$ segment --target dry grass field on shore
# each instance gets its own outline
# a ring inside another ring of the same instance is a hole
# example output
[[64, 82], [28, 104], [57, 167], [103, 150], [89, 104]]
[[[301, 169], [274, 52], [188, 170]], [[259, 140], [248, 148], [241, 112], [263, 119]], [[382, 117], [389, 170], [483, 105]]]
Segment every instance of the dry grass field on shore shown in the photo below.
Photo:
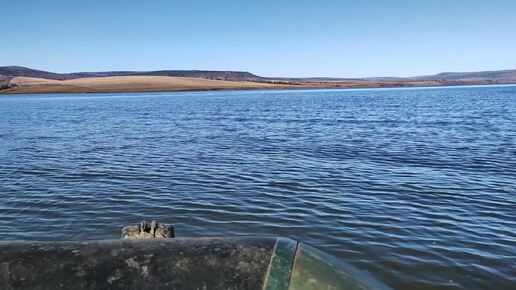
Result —
[[442, 85], [441, 83], [433, 81], [405, 82], [353, 81], [303, 81], [299, 82], [279, 81], [262, 82], [248, 81], [231, 81], [184, 77], [152, 76], [112, 76], [108, 77], [91, 77], [66, 80], [53, 80], [40, 78], [20, 77], [14, 77], [9, 82], [9, 88], [0, 90], [0, 93], [9, 94], [54, 93], [83, 93], [106, 92], [138, 92], [171, 91], [212, 90], [235, 90], [258, 89], [295, 89], [318, 88], [343, 88], [366, 87], [388, 87], [411, 86], [431, 86]]
[[273, 88], [277, 86], [271, 84], [251, 82], [241, 82], [216, 80], [193, 78], [156, 76], [117, 76], [113, 77], [92, 77], [67, 80], [53, 80], [37, 78], [20, 77], [16, 77], [9, 81], [11, 88], [1, 91], [3, 93], [72, 93], [95, 92], [133, 92], [156, 91], [208, 90], [227, 89], [248, 89]]

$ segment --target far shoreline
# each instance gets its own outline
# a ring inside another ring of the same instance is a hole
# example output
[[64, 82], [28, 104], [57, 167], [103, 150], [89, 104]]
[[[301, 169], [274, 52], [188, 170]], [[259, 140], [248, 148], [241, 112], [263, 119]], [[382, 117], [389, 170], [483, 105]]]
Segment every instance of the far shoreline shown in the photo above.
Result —
[[244, 71], [212, 71], [178, 70], [150, 71], [117, 71], [97, 72], [57, 73], [16, 66], [0, 67], [0, 94], [38, 94], [83, 93], [128, 93], [151, 92], [227, 91], [232, 90], [289, 90], [336, 89], [401, 88], [436, 87], [445, 87], [516, 84], [516, 70], [481, 71], [477, 72], [445, 72], [433, 75], [410, 77], [341, 78], [327, 78], [323, 77], [305, 78], [263, 77]]
[[321, 86], [305, 86], [301, 87], [289, 86], [267, 87], [252, 87], [230, 88], [196, 88], [174, 89], [165, 90], [161, 89], [131, 90], [116, 90], [74, 91], [20, 91], [8, 89], [0, 90], [0, 97], [5, 96], [42, 95], [50, 95], [57, 94], [61, 95], [68, 94], [117, 94], [130, 93], [134, 94], [141, 93], [167, 93], [200, 92], [220, 92], [225, 91], [229, 92], [234, 91], [299, 91], [322, 90], [357, 90], [380, 89], [420, 89], [424, 88], [433, 89], [443, 88], [478, 87], [514, 86], [516, 85], [516, 81], [515, 83], [500, 83], [478, 84], [438, 84], [412, 85], [408, 84], [404, 85], [398, 85], [358, 86], [336, 86], [332, 87], [328, 86], [323, 87]]

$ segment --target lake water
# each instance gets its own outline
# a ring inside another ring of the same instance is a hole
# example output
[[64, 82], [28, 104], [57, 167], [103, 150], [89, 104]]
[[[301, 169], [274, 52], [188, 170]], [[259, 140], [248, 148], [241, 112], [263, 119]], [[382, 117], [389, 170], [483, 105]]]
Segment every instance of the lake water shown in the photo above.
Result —
[[175, 224], [177, 236], [285, 235], [316, 246], [369, 273], [395, 289], [516, 289], [516, 86], [488, 86], [482, 87], [285, 91], [250, 91], [114, 94], [0, 95], [0, 240], [67, 240], [119, 238], [121, 226], [152, 218]]

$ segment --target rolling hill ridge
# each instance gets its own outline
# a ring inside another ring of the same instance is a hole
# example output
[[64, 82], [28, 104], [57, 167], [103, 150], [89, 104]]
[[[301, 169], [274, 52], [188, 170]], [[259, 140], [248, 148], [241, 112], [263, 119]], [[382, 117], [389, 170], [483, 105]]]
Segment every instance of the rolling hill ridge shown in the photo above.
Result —
[[57, 73], [17, 66], [5, 66], [0, 68], [0, 93], [49, 93], [106, 92], [202, 90], [237, 89], [285, 89], [383, 87], [437, 86], [456, 85], [503, 84], [516, 83], [516, 70], [508, 70], [473, 72], [446, 72], [433, 75], [404, 78], [398, 77], [346, 78], [318, 77], [304, 78], [264, 77], [243, 71], [170, 70], [142, 71], [120, 71]]

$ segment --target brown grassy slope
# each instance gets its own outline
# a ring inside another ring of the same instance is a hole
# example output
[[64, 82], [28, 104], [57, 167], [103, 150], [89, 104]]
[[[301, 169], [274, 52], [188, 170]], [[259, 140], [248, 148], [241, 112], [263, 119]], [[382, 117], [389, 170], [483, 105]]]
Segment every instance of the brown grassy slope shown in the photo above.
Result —
[[74, 93], [101, 92], [139, 92], [162, 91], [208, 90], [253, 89], [291, 89], [314, 88], [345, 88], [378, 87], [423, 86], [434, 86], [443, 85], [443, 83], [436, 81], [412, 81], [408, 82], [392, 81], [365, 81], [361, 80], [355, 81], [272, 81], [255, 82], [247, 81], [229, 81], [195, 78], [156, 76], [113, 76], [111, 77], [93, 77], [64, 80], [52, 80], [40, 78], [22, 77], [15, 77], [10, 80], [9, 84], [12, 88], [0, 90], [0, 93]]
[[114, 77], [101, 77], [83, 78], [67, 80], [51, 80], [38, 78], [16, 77], [10, 81], [11, 88], [0, 92], [5, 93], [69, 93], [92, 92], [129, 92], [152, 91], [169, 91], [192, 90], [240, 89], [265, 88], [273, 88], [278, 86], [272, 84], [249, 82], [240, 82], [194, 78], [172, 77], [160, 76], [118, 76]]

